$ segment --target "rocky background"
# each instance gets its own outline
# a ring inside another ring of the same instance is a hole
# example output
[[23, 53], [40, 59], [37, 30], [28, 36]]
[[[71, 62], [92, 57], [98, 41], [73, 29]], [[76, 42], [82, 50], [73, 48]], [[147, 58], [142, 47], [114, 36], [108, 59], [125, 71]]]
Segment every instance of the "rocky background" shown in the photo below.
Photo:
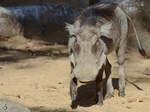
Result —
[[[94, 0], [43, 0], [0, 0], [0, 6], [1, 4], [0, 11], [0, 40], [8, 40], [8, 39], [13, 36], [20, 35], [24, 37], [22, 38], [33, 40], [38, 40], [51, 44], [57, 43], [58, 44], [67, 44], [68, 38], [68, 33], [66, 32], [64, 27], [66, 22], [71, 23], [72, 23], [75, 17], [79, 15], [80, 11], [86, 7], [87, 7], [98, 2], [111, 2], [121, 4], [120, 6], [127, 12], [134, 21], [141, 42], [148, 56], [150, 56], [150, 33], [149, 35], [150, 29], [150, 1], [148, 0]], [[136, 48], [137, 44], [133, 32], [129, 36], [129, 45]], [[2, 41], [0, 43], [4, 43]]]

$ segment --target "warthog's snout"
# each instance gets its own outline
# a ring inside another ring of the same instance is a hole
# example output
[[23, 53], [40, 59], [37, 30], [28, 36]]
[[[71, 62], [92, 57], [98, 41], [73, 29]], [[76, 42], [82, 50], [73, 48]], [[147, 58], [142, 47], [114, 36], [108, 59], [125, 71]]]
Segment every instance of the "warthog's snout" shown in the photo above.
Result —
[[77, 64], [77, 67], [76, 65], [73, 71], [74, 77], [75, 77], [79, 80], [83, 82], [94, 81], [97, 75], [99, 70], [98, 67], [97, 65], [96, 67], [96, 63], [91, 65], [90, 66], [87, 62], [87, 65], [83, 64]]

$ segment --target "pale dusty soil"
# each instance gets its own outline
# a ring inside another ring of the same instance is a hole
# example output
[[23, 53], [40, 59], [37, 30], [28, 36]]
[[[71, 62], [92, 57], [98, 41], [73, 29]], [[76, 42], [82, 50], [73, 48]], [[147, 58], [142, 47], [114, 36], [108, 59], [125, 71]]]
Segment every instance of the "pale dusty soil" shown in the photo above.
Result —
[[[65, 47], [58, 47], [54, 46], [53, 49], [56, 47], [57, 48], [65, 50], [59, 54], [61, 52], [54, 51], [54, 55], [49, 54], [50, 51], [47, 51], [42, 54], [34, 53], [32, 57], [31, 54], [26, 51], [22, 50], [7, 50], [9, 51], [4, 50], [0, 50], [0, 99], [7, 99], [15, 101], [24, 105], [31, 109], [34, 112], [150, 112], [150, 60], [146, 59], [139, 55], [138, 51], [131, 50], [127, 52], [126, 74], [128, 79], [132, 83], [127, 83], [126, 90], [126, 95], [124, 98], [118, 97], [117, 92], [117, 86], [115, 83], [115, 96], [110, 99], [106, 99], [103, 106], [95, 105], [95, 93], [94, 84], [89, 84], [80, 86], [78, 90], [79, 94], [78, 108], [75, 110], [70, 109], [71, 100], [69, 94], [69, 78], [70, 66], [68, 58], [64, 52], [66, 51]], [[109, 57], [113, 66], [113, 73], [115, 80], [117, 76], [117, 64], [116, 59], [114, 54], [109, 56]], [[144, 90], [142, 91], [136, 88], [136, 86]], [[39, 56], [44, 54], [45, 55], [52, 55], [50, 56]], [[116, 80], [113, 81], [116, 82]]]

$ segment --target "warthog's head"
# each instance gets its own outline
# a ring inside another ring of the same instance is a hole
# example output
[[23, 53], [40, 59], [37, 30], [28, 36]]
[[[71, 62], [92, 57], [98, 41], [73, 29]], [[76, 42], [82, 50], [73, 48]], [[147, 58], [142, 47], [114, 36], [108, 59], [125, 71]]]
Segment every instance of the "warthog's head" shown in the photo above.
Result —
[[110, 23], [106, 23], [106, 24], [100, 22], [98, 23], [95, 21], [98, 19], [94, 18], [90, 18], [85, 20], [82, 24], [82, 26], [80, 21], [76, 21], [73, 25], [69, 24], [66, 26], [68, 30], [70, 35], [69, 44], [69, 50], [71, 62], [72, 69], [72, 73], [81, 81], [89, 81], [94, 80], [103, 64], [105, 63], [106, 57], [107, 48], [104, 40], [106, 39], [104, 38], [110, 34]]

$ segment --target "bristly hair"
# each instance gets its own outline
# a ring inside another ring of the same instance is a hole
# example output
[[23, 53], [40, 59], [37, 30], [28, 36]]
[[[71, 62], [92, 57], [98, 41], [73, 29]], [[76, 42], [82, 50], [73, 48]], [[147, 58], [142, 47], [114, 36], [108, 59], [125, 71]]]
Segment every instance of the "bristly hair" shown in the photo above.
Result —
[[[72, 35], [73, 35], [78, 32], [81, 26], [87, 23], [89, 24], [87, 25], [96, 25], [96, 24], [100, 17], [102, 19], [100, 20], [105, 19], [108, 21], [111, 21], [113, 19], [114, 13], [115, 8], [116, 10], [117, 4], [112, 4], [108, 3], [106, 4], [97, 4], [89, 7], [82, 12], [81, 13], [76, 19], [75, 23], [74, 24], [70, 24], [66, 23], [66, 27], [65, 27], [71, 36]], [[88, 23], [87, 21], [88, 19]]]
[[79, 31], [80, 27], [80, 21], [77, 21], [73, 24], [66, 23], [65, 30], [66, 28], [67, 32], [68, 30], [70, 35], [74, 35]]
[[81, 13], [80, 17], [81, 21], [83, 18], [83, 22], [85, 17], [86, 18], [93, 16], [98, 17], [96, 16], [101, 17], [102, 17], [108, 20], [111, 20], [113, 18], [114, 14], [114, 12], [118, 4], [112, 4], [108, 3], [110, 4], [106, 3], [108, 4], [97, 4], [90, 7], [86, 9]]

